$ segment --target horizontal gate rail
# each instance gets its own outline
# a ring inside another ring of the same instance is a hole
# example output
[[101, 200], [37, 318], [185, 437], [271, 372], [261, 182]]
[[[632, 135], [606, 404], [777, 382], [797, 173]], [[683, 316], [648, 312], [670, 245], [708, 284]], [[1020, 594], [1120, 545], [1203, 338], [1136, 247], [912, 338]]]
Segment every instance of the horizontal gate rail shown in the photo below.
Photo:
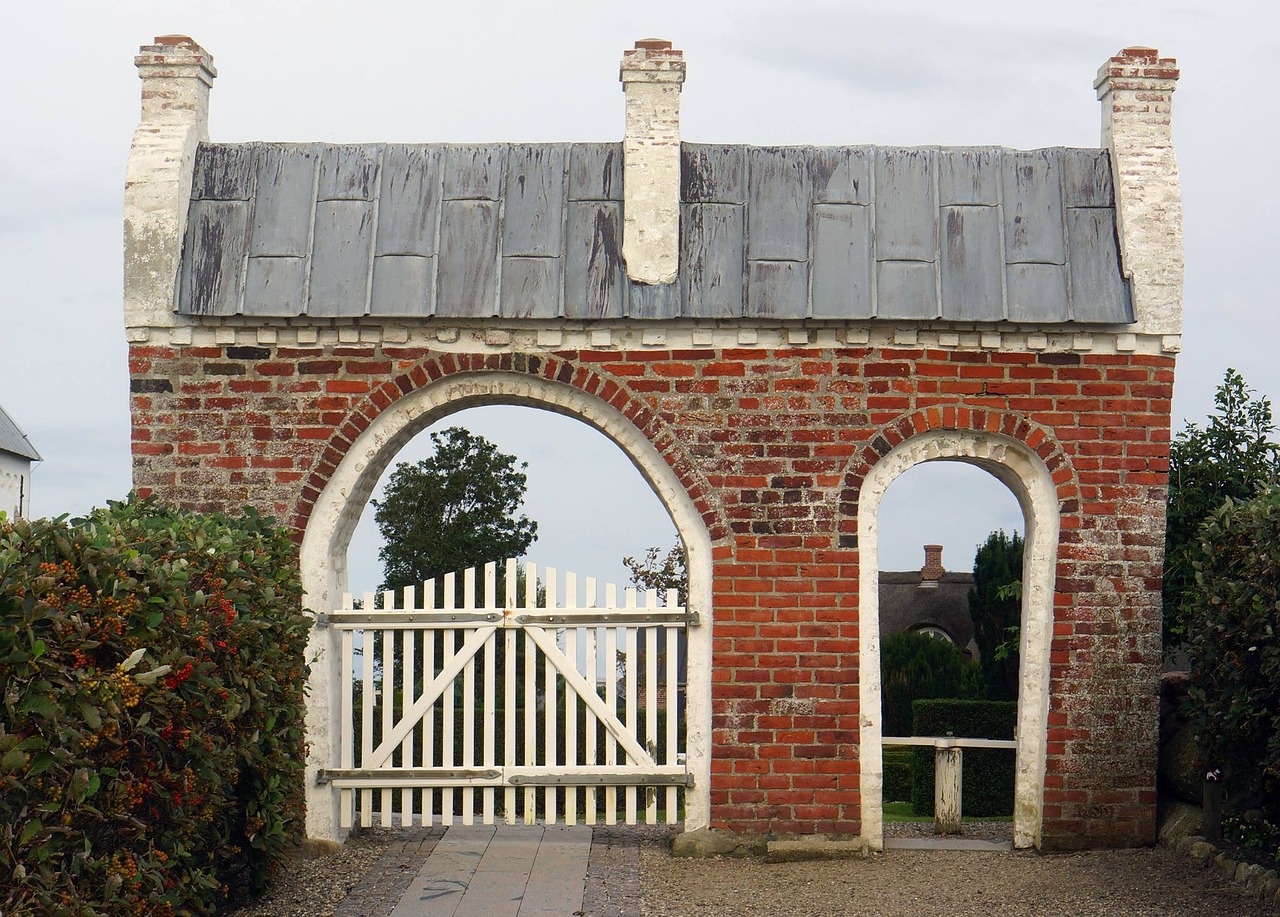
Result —
[[338, 788], [379, 788], [390, 785], [404, 787], [441, 787], [466, 783], [476, 786], [499, 786], [508, 783], [520, 786], [568, 786], [587, 785], [640, 786], [645, 785], [692, 786], [692, 778], [683, 766], [621, 772], [603, 768], [580, 767], [560, 768], [554, 773], [543, 773], [519, 767], [496, 769], [397, 769], [391, 770], [329, 769], [318, 771], [317, 784], [329, 784]]
[[398, 592], [366, 593], [359, 609], [348, 595], [342, 608], [317, 617], [316, 626], [330, 629], [341, 657], [338, 766], [319, 771], [316, 780], [337, 792], [341, 826], [410, 824], [536, 821], [596, 824], [678, 822], [685, 790], [694, 784], [685, 764], [681, 673], [686, 629], [700, 623], [679, 604], [676, 592], [621, 590], [585, 577], [581, 591], [575, 574], [506, 561], [500, 578], [497, 564], [486, 564], [480, 581], [474, 568]]

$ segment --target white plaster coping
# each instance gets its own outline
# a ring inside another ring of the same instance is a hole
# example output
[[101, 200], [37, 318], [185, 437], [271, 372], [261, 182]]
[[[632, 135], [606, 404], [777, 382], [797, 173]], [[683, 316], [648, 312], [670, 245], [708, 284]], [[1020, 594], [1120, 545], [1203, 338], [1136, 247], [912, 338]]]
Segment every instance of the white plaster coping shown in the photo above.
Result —
[[[687, 711], [687, 761], [694, 783], [686, 792], [685, 830], [707, 827], [710, 813], [712, 566], [711, 538], [699, 511], [657, 448], [621, 412], [602, 400], [570, 386], [517, 373], [489, 372], [443, 378], [403, 397], [380, 414], [353, 444], [321, 493], [308, 520], [301, 548], [301, 571], [305, 607], [313, 611], [332, 610], [347, 588], [346, 552], [355, 527], [383, 471], [414, 436], [440, 418], [465, 408], [488, 404], [515, 404], [545, 409], [579, 419], [609, 437], [632, 461], [669, 512], [686, 549], [689, 580], [689, 610], [698, 615], [701, 624], [688, 630]], [[310, 747], [306, 776], [308, 838], [341, 840], [335, 789], [315, 785], [317, 768], [337, 766], [339, 658], [327, 628], [314, 628], [307, 653], [312, 666], [308, 686], [307, 737]]]
[[[344, 341], [411, 347], [428, 347], [435, 351], [464, 353], [543, 352], [590, 349], [623, 352], [648, 349], [795, 348], [818, 350], [849, 346], [903, 347], [904, 329], [889, 322], [848, 326], [837, 324], [808, 325], [802, 335], [779, 323], [744, 324], [742, 320], [692, 325], [686, 322], [620, 321], [603, 327], [571, 320], [541, 321], [487, 319], [476, 323], [430, 321], [407, 324], [364, 317], [357, 325], [325, 319], [257, 319], [238, 317], [228, 320], [174, 316], [177, 325], [134, 326], [127, 329], [130, 340], [182, 346], [247, 345], [274, 343], [284, 346], [337, 344]], [[1015, 353], [1042, 352], [1170, 354], [1181, 350], [1180, 336], [1133, 333], [1125, 326], [1097, 326], [1091, 331], [1045, 333], [1032, 326], [1009, 325], [997, 330], [973, 330], [973, 325], [923, 325], [904, 335], [917, 348]]]
[[1056, 487], [1044, 462], [1024, 444], [1002, 435], [968, 431], [939, 430], [923, 432], [897, 445], [871, 468], [863, 483], [858, 501], [860, 680], [860, 754], [862, 837], [871, 850], [884, 849], [882, 798], [883, 781], [879, 623], [878, 512], [885, 492], [899, 475], [920, 463], [939, 460], [962, 461], [986, 470], [1010, 488], [1022, 509], [1026, 527], [1020, 645], [1020, 684], [1016, 732], [1016, 766], [1013, 827], [1015, 848], [1039, 847], [1041, 840], [1048, 715], [1049, 668], [1060, 513]]

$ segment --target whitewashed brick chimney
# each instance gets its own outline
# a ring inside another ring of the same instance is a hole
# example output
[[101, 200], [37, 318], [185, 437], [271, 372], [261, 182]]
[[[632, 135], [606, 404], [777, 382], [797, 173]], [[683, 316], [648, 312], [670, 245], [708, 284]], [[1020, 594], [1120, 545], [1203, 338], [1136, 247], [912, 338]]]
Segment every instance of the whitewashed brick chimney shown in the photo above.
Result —
[[671, 42], [659, 39], [638, 40], [633, 50], [625, 51], [619, 68], [626, 99], [626, 122], [624, 142], [624, 214], [622, 255], [630, 278], [637, 283], [664, 284], [676, 281], [679, 265], [680, 161], [679, 98], [686, 71], [682, 51], [673, 49]]
[[1117, 210], [1117, 219], [1123, 271], [1131, 277], [1137, 332], [1177, 337], [1182, 331], [1183, 246], [1182, 205], [1177, 161], [1172, 140], [1172, 96], [1179, 74], [1175, 58], [1161, 58], [1155, 49], [1129, 46], [1108, 60], [1100, 69], [1095, 84], [1102, 109], [1102, 143], [1111, 153]]
[[187, 35], [158, 36], [153, 44], [142, 46], [135, 60], [142, 81], [140, 121], [133, 136], [125, 182], [124, 299], [126, 333], [130, 340], [145, 340], [147, 328], [173, 325], [181, 247], [190, 196], [196, 146], [208, 137], [208, 96], [216, 72], [211, 55]]

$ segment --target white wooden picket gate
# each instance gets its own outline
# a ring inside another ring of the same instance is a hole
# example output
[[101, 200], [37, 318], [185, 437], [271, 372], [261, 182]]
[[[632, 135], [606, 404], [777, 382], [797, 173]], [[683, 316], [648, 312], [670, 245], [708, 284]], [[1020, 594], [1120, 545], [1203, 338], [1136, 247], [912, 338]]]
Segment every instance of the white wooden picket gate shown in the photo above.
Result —
[[[318, 779], [338, 791], [340, 826], [398, 825], [513, 822], [635, 824], [679, 821], [685, 788], [693, 785], [684, 754], [679, 674], [682, 630], [697, 622], [679, 605], [676, 590], [668, 590], [661, 605], [656, 590], [625, 589], [619, 606], [617, 587], [605, 584], [601, 603], [594, 578], [585, 578], [581, 597], [577, 575], [523, 565], [523, 597], [517, 597], [517, 562], [504, 563], [505, 602], [498, 604], [498, 565], [488, 563], [478, 584], [475, 568], [442, 577], [440, 608], [434, 579], [423, 584], [421, 606], [415, 606], [413, 588], [382, 594], [380, 609], [369, 592], [357, 610], [350, 595], [324, 622], [336, 630], [341, 654], [339, 767], [319, 771]], [[546, 595], [539, 602], [539, 572]]]

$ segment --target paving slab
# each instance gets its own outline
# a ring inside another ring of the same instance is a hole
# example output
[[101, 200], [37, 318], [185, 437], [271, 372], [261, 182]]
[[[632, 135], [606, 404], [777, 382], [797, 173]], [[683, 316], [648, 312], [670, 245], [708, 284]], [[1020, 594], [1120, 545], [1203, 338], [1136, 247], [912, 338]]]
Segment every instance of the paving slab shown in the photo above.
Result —
[[591, 827], [579, 826], [572, 827], [557, 826], [545, 828], [518, 917], [565, 917], [582, 911], [592, 840]]
[[427, 858], [420, 872], [392, 912], [391, 917], [454, 917], [463, 898], [496, 830], [494, 826], [450, 827]]
[[391, 913], [391, 917], [570, 917], [582, 911], [592, 837], [590, 826], [453, 826], [446, 830]]

